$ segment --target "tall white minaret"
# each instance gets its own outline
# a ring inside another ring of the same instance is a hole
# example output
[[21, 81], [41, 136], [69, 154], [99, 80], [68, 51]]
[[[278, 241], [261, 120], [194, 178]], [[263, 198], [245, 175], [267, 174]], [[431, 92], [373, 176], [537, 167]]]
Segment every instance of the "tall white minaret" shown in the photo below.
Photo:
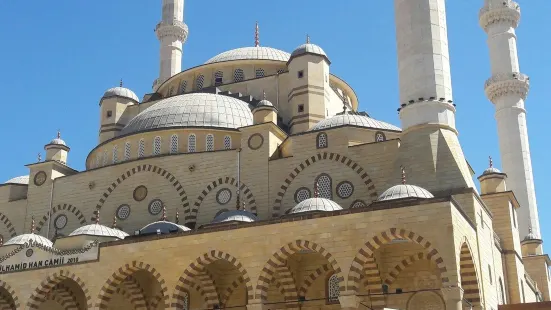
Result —
[[536, 238], [541, 238], [530, 154], [524, 103], [529, 89], [529, 78], [520, 72], [518, 59], [515, 29], [518, 25], [520, 20], [520, 7], [516, 2], [509, 0], [485, 0], [485, 5], [481, 10], [479, 16], [480, 25], [488, 35], [488, 42], [490, 57], [492, 77], [485, 82], [485, 92], [489, 100], [494, 104], [496, 111], [495, 117], [497, 121], [499, 142], [503, 172], [508, 175], [507, 184], [513, 191], [521, 206], [518, 213], [519, 231], [521, 239], [528, 234], [530, 226]]
[[182, 67], [182, 49], [188, 35], [188, 26], [183, 22], [184, 10], [184, 0], [162, 0], [162, 20], [156, 27], [155, 31], [161, 45], [160, 50], [160, 70], [159, 77], [152, 83], [154, 92], [161, 84], [172, 76], [180, 72]]

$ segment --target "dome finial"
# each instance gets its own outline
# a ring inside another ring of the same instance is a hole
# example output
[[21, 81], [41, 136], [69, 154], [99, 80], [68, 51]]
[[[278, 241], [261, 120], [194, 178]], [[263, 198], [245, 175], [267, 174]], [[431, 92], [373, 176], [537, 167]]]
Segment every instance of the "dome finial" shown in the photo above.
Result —
[[405, 170], [403, 166], [399, 167], [401, 168], [401, 180], [402, 184], [404, 184], [405, 186], [406, 182], [406, 175]]
[[259, 26], [258, 21], [256, 21], [255, 34], [255, 47], [259, 47], [260, 46], [259, 35]]
[[489, 156], [489, 168], [493, 168], [493, 160], [491, 156]]
[[162, 214], [161, 221], [166, 221], [167, 219], [166, 212], [166, 208], [163, 204]]
[[100, 210], [101, 209], [97, 208], [95, 213], [96, 213], [95, 223], [98, 224], [100, 223]]
[[310, 44], [310, 38], [309, 34], [307, 34], [306, 39], [306, 43], [309, 44]]
[[316, 182], [314, 188], [314, 198], [318, 198], [319, 196], [319, 184], [320, 183]]
[[32, 216], [31, 227], [31, 234], [34, 234], [35, 232], [35, 221], [34, 216]]
[[176, 211], [175, 222], [177, 225], [179, 222], [179, 213], [180, 212]]
[[59, 129], [58, 128], [57, 135], [57, 139], [60, 139], [61, 138], [61, 134]]
[[245, 211], [246, 211], [246, 204], [244, 200], [242, 203], [242, 210]]
[[121, 77], [119, 87], [123, 87], [123, 80]]

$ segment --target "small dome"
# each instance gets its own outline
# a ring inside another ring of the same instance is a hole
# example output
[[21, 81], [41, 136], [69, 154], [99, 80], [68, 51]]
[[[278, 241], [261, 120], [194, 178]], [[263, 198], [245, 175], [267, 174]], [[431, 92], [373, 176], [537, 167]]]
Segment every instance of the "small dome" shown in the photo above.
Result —
[[310, 198], [304, 200], [291, 209], [289, 213], [292, 214], [308, 212], [319, 211], [326, 212], [331, 211], [342, 210], [343, 208], [335, 202], [331, 200], [323, 198]]
[[344, 114], [336, 115], [330, 118], [322, 120], [313, 126], [310, 131], [320, 130], [347, 125], [369, 128], [378, 129], [397, 131], [401, 131], [400, 128], [391, 124], [374, 119], [367, 116], [346, 113]]
[[121, 97], [130, 99], [138, 103], [139, 99], [137, 95], [131, 90], [127, 88], [120, 86], [119, 87], [115, 87], [111, 88], [106, 91], [105, 92], [101, 100], [113, 97]]
[[16, 236], [4, 243], [4, 246], [13, 245], [22, 245], [27, 243], [32, 240], [32, 242], [40, 245], [48, 247], [52, 247], [53, 243], [48, 239], [42, 236], [37, 234], [32, 233], [30, 234], [24, 234]]
[[496, 173], [500, 174], [501, 172], [500, 170], [494, 167], [490, 167], [486, 169], [483, 173], [483, 175], [491, 174]]
[[52, 139], [48, 144], [49, 145], [56, 145], [67, 146], [65, 141], [59, 138], [54, 138], [56, 139]]
[[159, 129], [165, 129], [173, 127], [214, 127], [235, 129], [241, 127], [249, 126], [253, 124], [253, 117], [249, 105], [244, 101], [231, 97], [222, 95], [207, 93], [190, 93], [171, 97], [161, 100], [143, 111], [133, 118], [121, 131], [121, 135]]
[[73, 231], [69, 236], [87, 235], [103, 237], [114, 237], [119, 239], [123, 239], [129, 235], [121, 230], [112, 228], [102, 225], [96, 223], [80, 227]]
[[435, 198], [430, 192], [425, 189], [418, 186], [406, 184], [401, 184], [392, 187], [388, 189], [379, 196], [378, 201], [385, 201], [397, 199], [408, 198], [423, 198], [421, 199]]
[[523, 240], [523, 241], [540, 240], [533, 232], [531, 228], [529, 228], [529, 232], [528, 233]]
[[158, 233], [158, 229], [159, 230], [161, 234], [166, 234], [174, 232], [179, 232], [190, 231], [191, 229], [183, 225], [180, 225], [172, 222], [166, 221], [161, 221], [163, 220], [155, 222], [154, 222], [147, 225], [141, 229], [139, 230], [140, 234], [149, 234]]
[[242, 222], [254, 222], [258, 220], [257, 216], [250, 212], [245, 210], [233, 210], [231, 211], [226, 211], [219, 215], [214, 218], [213, 223], [229, 222], [233, 221]]
[[291, 57], [291, 58], [306, 54], [314, 54], [322, 56], [328, 58], [327, 54], [325, 52], [320, 46], [310, 43], [306, 43], [299, 46], [292, 52]]
[[222, 62], [240, 60], [266, 60], [286, 62], [290, 59], [290, 54], [288, 53], [274, 48], [257, 46], [258, 47], [244, 47], [226, 51], [215, 56], [208, 60], [205, 64], [217, 63]]
[[11, 179], [5, 182], [4, 184], [23, 184], [28, 185], [29, 183], [29, 176], [27, 175], [23, 176], [19, 176]]
[[266, 107], [275, 108], [273, 104], [269, 101], [266, 99], [262, 99], [264, 100], [259, 101], [256, 106], [255, 109], [258, 108]]

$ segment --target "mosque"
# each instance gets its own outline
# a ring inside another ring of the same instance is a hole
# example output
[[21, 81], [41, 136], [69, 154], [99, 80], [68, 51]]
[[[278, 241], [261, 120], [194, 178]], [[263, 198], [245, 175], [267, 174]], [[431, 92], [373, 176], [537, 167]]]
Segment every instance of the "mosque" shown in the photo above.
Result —
[[486, 0], [479, 14], [480, 25], [487, 34], [492, 72], [484, 85], [486, 95], [495, 107], [503, 172], [492, 165], [477, 177], [463, 153], [455, 124], [456, 105], [453, 101], [444, 0], [394, 0], [398, 59], [400, 101], [397, 105], [401, 127], [374, 118], [359, 109], [359, 100], [352, 86], [330, 71], [332, 58], [308, 39], [291, 53], [260, 45], [258, 26], [255, 45], [226, 51], [207, 60], [204, 64], [181, 71], [182, 51], [189, 30], [184, 21], [184, 0], [162, 0], [162, 18], [155, 31], [160, 43], [160, 73], [151, 92], [141, 98], [122, 84], [106, 91], [99, 101], [99, 140], [86, 158], [86, 171], [78, 171], [66, 165], [70, 148], [60, 134], [44, 146], [45, 158], [26, 165], [30, 174], [10, 179], [0, 186], [0, 309], [181, 309], [185, 310], [362, 309], [503, 309], [507, 305], [550, 301], [549, 256], [543, 253], [533, 180], [524, 105], [530, 79], [519, 70], [515, 31], [520, 19], [520, 5], [510, 0]]

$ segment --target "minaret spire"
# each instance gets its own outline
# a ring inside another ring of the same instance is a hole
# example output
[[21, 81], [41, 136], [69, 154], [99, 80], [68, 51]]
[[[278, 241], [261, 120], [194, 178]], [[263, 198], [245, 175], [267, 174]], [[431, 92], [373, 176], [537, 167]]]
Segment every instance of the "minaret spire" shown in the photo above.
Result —
[[538, 211], [537, 207], [526, 119], [525, 102], [530, 86], [530, 77], [520, 72], [516, 43], [517, 37], [515, 32], [521, 17], [520, 6], [512, 0], [486, 0], [484, 6], [481, 10], [479, 16], [480, 25], [488, 35], [488, 43], [491, 67], [491, 76], [485, 83], [485, 92], [487, 97], [495, 106], [502, 171], [508, 175], [507, 186], [511, 188], [522, 207], [518, 211], [519, 233], [520, 237], [528, 235], [530, 226], [535, 237], [541, 239]]
[[260, 46], [259, 31], [259, 25], [257, 20], [255, 30], [255, 47], [259, 47]]

